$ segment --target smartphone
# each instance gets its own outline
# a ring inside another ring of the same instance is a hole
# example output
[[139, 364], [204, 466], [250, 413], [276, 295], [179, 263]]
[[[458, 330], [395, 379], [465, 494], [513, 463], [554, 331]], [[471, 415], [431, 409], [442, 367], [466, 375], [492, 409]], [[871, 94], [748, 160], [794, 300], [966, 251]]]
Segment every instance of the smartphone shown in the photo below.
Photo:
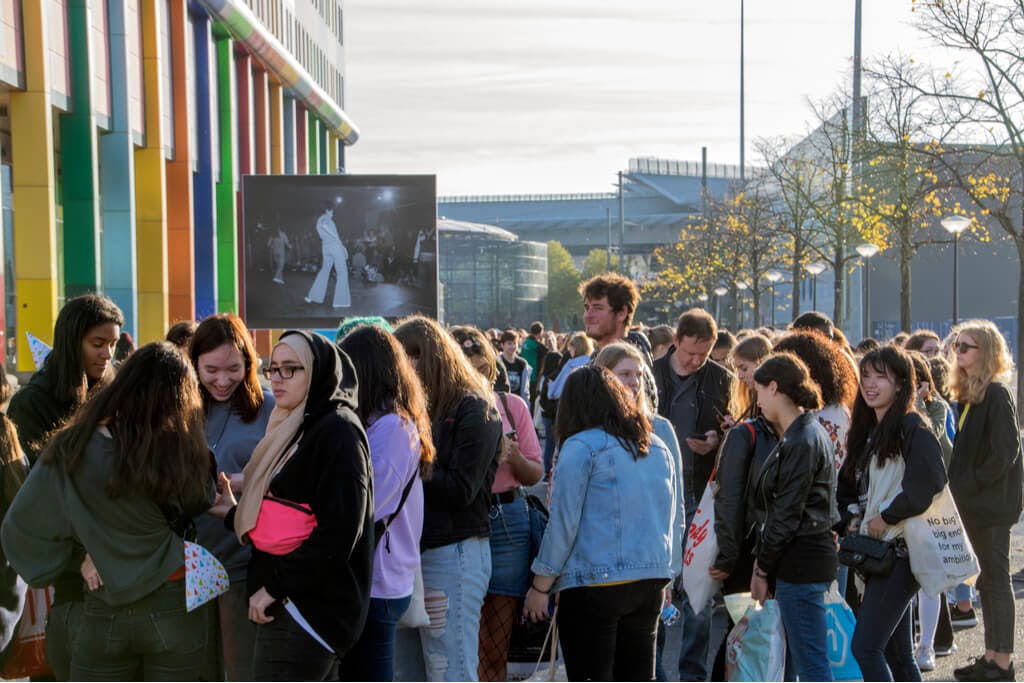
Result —
[[708, 437], [706, 433], [695, 433], [688, 435], [688, 439], [689, 438], [702, 441], [707, 441]]

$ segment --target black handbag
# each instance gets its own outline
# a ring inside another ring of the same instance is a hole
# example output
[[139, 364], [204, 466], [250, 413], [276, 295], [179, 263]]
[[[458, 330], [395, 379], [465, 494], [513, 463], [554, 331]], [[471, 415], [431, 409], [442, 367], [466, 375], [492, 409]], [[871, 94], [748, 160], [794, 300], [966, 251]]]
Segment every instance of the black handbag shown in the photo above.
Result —
[[892, 571], [897, 558], [908, 556], [906, 548], [901, 539], [886, 541], [874, 538], [865, 534], [850, 534], [841, 538], [838, 558], [840, 563], [852, 568], [866, 576], [888, 576]]

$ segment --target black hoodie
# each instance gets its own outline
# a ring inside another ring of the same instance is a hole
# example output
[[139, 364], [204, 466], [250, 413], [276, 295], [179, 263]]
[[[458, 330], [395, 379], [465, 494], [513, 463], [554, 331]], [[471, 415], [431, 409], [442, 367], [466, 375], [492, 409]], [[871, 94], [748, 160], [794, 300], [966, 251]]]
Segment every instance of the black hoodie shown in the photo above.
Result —
[[[287, 597], [315, 630], [342, 657], [360, 637], [369, 607], [374, 548], [372, 473], [367, 438], [355, 411], [358, 397], [355, 369], [347, 355], [321, 335], [291, 330], [282, 335], [300, 334], [310, 345], [314, 359], [304, 421], [296, 451], [270, 483], [269, 494], [312, 507], [318, 526], [303, 544], [287, 555], [275, 556], [253, 549], [247, 572], [247, 589], [250, 596], [263, 587], [276, 601], [268, 613], [283, 618], [282, 601]], [[233, 530], [233, 510], [224, 521]]]

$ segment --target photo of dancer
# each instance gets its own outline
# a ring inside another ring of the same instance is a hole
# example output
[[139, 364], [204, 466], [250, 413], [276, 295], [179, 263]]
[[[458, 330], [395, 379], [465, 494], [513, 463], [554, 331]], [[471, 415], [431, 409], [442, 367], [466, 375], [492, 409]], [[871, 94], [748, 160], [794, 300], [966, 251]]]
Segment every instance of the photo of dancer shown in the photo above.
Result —
[[334, 176], [246, 176], [242, 178], [244, 241], [245, 320], [250, 328], [333, 328], [343, 317], [377, 315], [389, 318], [419, 313], [432, 317], [437, 315], [437, 276], [436, 183], [434, 176]]

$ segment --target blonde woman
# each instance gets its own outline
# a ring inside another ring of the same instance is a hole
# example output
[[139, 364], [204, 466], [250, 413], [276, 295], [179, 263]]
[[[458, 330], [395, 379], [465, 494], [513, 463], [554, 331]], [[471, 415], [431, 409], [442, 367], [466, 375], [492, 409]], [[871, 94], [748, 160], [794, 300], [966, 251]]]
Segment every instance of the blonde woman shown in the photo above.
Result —
[[960, 681], [1014, 680], [1014, 672], [1011, 660], [1014, 642], [1014, 597], [1009, 570], [1010, 530], [1021, 514], [1023, 469], [1020, 451], [1020, 440], [1016, 406], [1010, 389], [1004, 382], [1012, 369], [1012, 361], [1004, 338], [991, 321], [974, 320], [962, 324], [953, 347], [956, 359], [952, 390], [959, 403], [959, 423], [949, 470], [950, 487], [961, 514], [965, 528], [979, 561], [981, 572], [976, 585], [981, 595], [985, 634], [985, 653], [971, 664], [954, 671], [955, 678]]
[[739, 381], [734, 383], [730, 407], [730, 414], [726, 420], [730, 427], [743, 420], [755, 418], [761, 413], [757, 406], [753, 375], [759, 365], [772, 351], [771, 341], [763, 335], [753, 334], [739, 341], [731, 353], [731, 361]]
[[562, 368], [555, 380], [549, 385], [547, 394], [548, 398], [554, 400], [560, 397], [567, 378], [573, 371], [589, 363], [593, 348], [593, 344], [590, 338], [583, 332], [579, 332], [572, 335], [567, 344], [567, 349], [570, 354], [570, 359]]

